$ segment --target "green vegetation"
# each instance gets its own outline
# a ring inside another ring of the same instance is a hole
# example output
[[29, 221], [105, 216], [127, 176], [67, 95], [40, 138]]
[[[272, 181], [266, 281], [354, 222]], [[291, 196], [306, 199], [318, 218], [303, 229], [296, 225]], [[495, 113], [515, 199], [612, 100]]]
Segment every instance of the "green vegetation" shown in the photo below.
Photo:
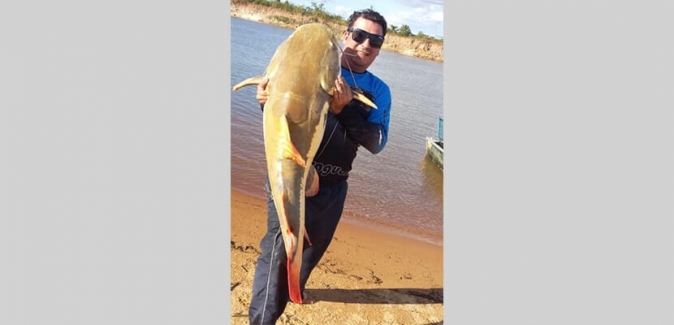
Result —
[[387, 33], [389, 33], [405, 37], [410, 37], [416, 39], [426, 40], [431, 41], [442, 43], [443, 38], [438, 38], [431, 36], [425, 34], [421, 31], [416, 34], [414, 34], [408, 25], [404, 24], [399, 27], [394, 25], [390, 25]]
[[297, 22], [294, 19], [282, 16], [275, 15], [270, 17], [280, 22], [287, 24], [293, 24]]
[[328, 22], [339, 23], [344, 23], [345, 21], [341, 16], [328, 13], [325, 9], [323, 3], [319, 4], [313, 2], [310, 7], [301, 6], [290, 4], [287, 0], [283, 1], [279, 0], [232, 0], [232, 3], [249, 4], [255, 4], [279, 9], [294, 14], [299, 14], [305, 16], [311, 16]]
[[[310, 7], [291, 4], [286, 0], [232, 0], [232, 3], [247, 4], [255, 4], [280, 9], [287, 12], [304, 16], [308, 16], [311, 20], [316, 22], [320, 21], [342, 25], [348, 23], [345, 19], [338, 15], [329, 13], [325, 10], [323, 2], [319, 4], [312, 2]], [[438, 43], [442, 43], [443, 39], [427, 35], [420, 31], [415, 35], [408, 25], [404, 24], [399, 27], [390, 24], [386, 34], [394, 34], [399, 36]], [[286, 23], [293, 22], [289, 18], [277, 16], [273, 16], [277, 20]]]

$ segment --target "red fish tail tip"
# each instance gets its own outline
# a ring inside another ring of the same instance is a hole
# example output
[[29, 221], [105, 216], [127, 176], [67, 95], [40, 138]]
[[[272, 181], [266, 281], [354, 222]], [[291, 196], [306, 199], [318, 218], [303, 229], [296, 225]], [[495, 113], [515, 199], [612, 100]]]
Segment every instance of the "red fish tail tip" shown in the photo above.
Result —
[[301, 293], [299, 279], [299, 274], [295, 274], [292, 272], [290, 259], [287, 263], [288, 283], [289, 295], [292, 302], [299, 304], [303, 303], [302, 295]]

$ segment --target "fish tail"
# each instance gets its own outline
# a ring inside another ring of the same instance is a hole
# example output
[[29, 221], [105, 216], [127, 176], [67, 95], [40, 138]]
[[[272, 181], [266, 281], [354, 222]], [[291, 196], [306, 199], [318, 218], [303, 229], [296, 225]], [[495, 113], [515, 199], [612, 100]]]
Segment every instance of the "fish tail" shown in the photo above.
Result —
[[287, 264], [288, 282], [289, 294], [290, 298], [294, 303], [301, 304], [303, 303], [299, 280], [299, 268], [295, 272], [293, 269], [292, 264], [290, 259], [288, 259]]

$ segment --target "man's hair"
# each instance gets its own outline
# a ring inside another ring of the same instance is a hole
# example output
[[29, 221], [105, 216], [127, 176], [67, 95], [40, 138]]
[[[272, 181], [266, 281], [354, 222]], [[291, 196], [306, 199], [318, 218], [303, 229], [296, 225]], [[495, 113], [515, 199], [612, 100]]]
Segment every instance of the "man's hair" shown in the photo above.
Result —
[[383, 36], [385, 36], [387, 32], [387, 23], [384, 17], [378, 12], [371, 9], [365, 9], [360, 11], [356, 11], [349, 17], [348, 28], [351, 28], [356, 20], [361, 17], [381, 25], [383, 32]]

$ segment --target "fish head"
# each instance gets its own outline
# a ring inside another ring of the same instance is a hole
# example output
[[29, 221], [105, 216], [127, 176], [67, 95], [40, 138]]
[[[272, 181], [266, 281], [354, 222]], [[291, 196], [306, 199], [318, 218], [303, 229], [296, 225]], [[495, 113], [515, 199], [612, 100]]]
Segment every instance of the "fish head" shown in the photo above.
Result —
[[[304, 94], [313, 92], [318, 85], [325, 93], [331, 93], [340, 70], [339, 59], [339, 46], [333, 32], [323, 24], [317, 23], [301, 25], [278, 47], [267, 68], [266, 75], [270, 80], [270, 92], [274, 91], [284, 93], [289, 91], [300, 92]], [[279, 81], [273, 83], [275, 79]]]

